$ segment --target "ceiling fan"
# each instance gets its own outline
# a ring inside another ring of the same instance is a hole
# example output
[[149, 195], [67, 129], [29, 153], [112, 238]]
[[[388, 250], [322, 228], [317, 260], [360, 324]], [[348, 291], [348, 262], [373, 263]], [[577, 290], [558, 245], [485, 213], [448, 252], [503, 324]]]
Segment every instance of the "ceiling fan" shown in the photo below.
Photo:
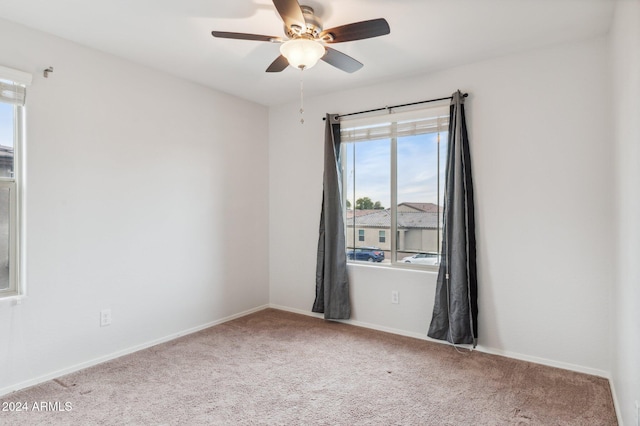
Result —
[[281, 72], [289, 65], [303, 70], [312, 67], [320, 59], [327, 63], [344, 71], [351, 73], [361, 69], [363, 64], [352, 57], [325, 45], [329, 44], [359, 40], [390, 34], [390, 29], [386, 20], [382, 18], [353, 23], [323, 30], [320, 19], [314, 14], [314, 10], [308, 6], [301, 6], [297, 0], [273, 0], [274, 6], [284, 22], [284, 30], [286, 38], [271, 36], [219, 31], [212, 31], [213, 37], [280, 43], [281, 55], [267, 68], [265, 72]]

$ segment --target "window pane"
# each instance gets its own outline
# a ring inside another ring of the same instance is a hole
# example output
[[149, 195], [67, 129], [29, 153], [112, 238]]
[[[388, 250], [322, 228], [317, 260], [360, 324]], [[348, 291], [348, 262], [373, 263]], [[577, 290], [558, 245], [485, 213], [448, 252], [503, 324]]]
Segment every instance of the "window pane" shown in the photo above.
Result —
[[447, 132], [425, 134], [398, 138], [397, 145], [397, 197], [398, 201], [397, 220], [397, 247], [396, 260], [401, 262], [432, 265], [438, 264], [438, 254], [441, 244], [441, 214], [444, 197], [445, 163]]
[[0, 290], [4, 290], [9, 289], [10, 285], [9, 264], [10, 258], [9, 254], [10, 232], [9, 214], [10, 202], [10, 189], [2, 186], [0, 189]]
[[0, 103], [0, 177], [13, 177], [14, 137], [14, 106], [6, 103]]
[[[345, 144], [344, 167], [344, 180], [347, 230], [347, 253], [350, 260], [372, 261], [377, 262], [389, 261], [390, 246], [388, 241], [380, 242], [378, 229], [383, 228], [389, 229], [390, 223], [390, 214], [389, 209], [391, 197], [390, 192], [390, 140], [385, 139], [371, 141]], [[365, 248], [359, 251], [354, 248]]]
[[441, 261], [439, 253], [442, 239], [442, 213], [444, 202], [444, 190], [447, 146], [448, 108], [439, 107], [407, 111], [394, 116], [366, 117], [352, 121], [341, 129], [342, 145], [342, 184], [346, 222], [347, 252], [349, 260], [371, 260], [372, 252], [381, 251], [383, 256], [372, 261], [404, 262], [435, 266]]

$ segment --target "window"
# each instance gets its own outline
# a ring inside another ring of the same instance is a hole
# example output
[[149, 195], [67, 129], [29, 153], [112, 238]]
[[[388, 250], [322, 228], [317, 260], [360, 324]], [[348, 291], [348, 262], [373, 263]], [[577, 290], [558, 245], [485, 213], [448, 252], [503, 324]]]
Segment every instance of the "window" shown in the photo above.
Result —
[[[353, 252], [362, 247], [381, 251], [385, 258], [379, 263], [405, 266], [418, 265], [427, 269], [437, 267], [442, 238], [442, 220], [449, 112], [447, 105], [378, 116], [343, 120], [341, 127], [342, 186], [347, 252]], [[366, 241], [365, 230], [379, 234], [377, 239]], [[357, 256], [347, 256], [351, 260], [358, 261]]]
[[23, 169], [22, 158], [24, 135], [24, 102], [26, 94], [25, 86], [31, 81], [31, 75], [6, 68], [0, 66], [0, 298], [20, 295], [24, 293], [24, 287], [21, 283], [21, 237], [23, 232], [21, 226], [22, 183]]

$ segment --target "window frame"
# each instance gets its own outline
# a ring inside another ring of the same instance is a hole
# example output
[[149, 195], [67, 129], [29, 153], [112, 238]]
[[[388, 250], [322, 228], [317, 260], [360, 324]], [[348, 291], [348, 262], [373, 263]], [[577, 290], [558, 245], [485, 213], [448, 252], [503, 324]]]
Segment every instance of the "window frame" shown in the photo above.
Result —
[[[389, 140], [390, 144], [390, 222], [389, 235], [390, 251], [390, 263], [373, 263], [360, 261], [347, 259], [347, 264], [365, 265], [375, 267], [386, 267], [434, 272], [439, 271], [439, 265], [429, 265], [403, 262], [397, 258], [398, 248], [398, 197], [398, 139], [406, 135], [398, 133], [396, 125], [401, 121], [397, 118], [390, 123], [391, 135], [387, 138], [378, 138]], [[422, 115], [423, 120], [435, 119], [438, 123], [436, 130], [416, 133], [421, 134], [437, 133], [437, 150], [438, 154], [437, 173], [438, 179], [440, 179], [440, 172], [445, 170], [446, 162], [446, 152], [441, 154], [441, 133], [448, 132], [449, 110], [449, 104], [440, 104], [435, 106], [419, 108], [407, 111], [408, 116]], [[347, 211], [347, 187], [346, 164], [342, 163], [341, 168], [341, 185], [343, 216], [345, 220], [344, 231], [347, 250], [356, 250], [356, 247], [349, 248]], [[437, 256], [441, 255], [441, 245], [443, 218], [444, 210], [440, 208], [436, 231]], [[377, 139], [374, 137], [369, 139], [352, 141], [341, 140], [341, 148], [340, 158], [345, 160], [347, 146], [351, 144], [365, 143]], [[376, 125], [376, 116], [366, 118], [365, 122]], [[389, 115], [379, 117], [379, 123], [389, 122]], [[351, 129], [348, 122], [340, 126], [346, 129]], [[440, 205], [439, 195], [436, 205]], [[439, 181], [437, 185], [438, 192], [440, 188]], [[355, 204], [352, 202], [352, 207], [355, 211]], [[353, 219], [357, 217], [354, 211]]]
[[25, 105], [13, 105], [14, 113], [13, 119], [14, 149], [13, 177], [0, 177], [0, 188], [9, 188], [9, 286], [5, 289], [0, 289], [0, 300], [8, 300], [22, 297], [26, 295], [24, 243], [25, 231], [24, 209], [25, 153], [26, 127], [26, 116]]

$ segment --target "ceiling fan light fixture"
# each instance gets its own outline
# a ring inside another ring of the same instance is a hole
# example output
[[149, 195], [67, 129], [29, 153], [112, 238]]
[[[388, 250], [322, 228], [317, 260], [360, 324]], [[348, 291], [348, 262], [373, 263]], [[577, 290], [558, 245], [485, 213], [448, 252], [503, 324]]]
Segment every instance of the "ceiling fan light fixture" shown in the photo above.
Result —
[[280, 52], [287, 60], [291, 66], [301, 69], [307, 69], [312, 67], [316, 64], [318, 60], [324, 56], [326, 52], [324, 47], [318, 42], [310, 39], [302, 38], [298, 38], [287, 41], [280, 46]]

